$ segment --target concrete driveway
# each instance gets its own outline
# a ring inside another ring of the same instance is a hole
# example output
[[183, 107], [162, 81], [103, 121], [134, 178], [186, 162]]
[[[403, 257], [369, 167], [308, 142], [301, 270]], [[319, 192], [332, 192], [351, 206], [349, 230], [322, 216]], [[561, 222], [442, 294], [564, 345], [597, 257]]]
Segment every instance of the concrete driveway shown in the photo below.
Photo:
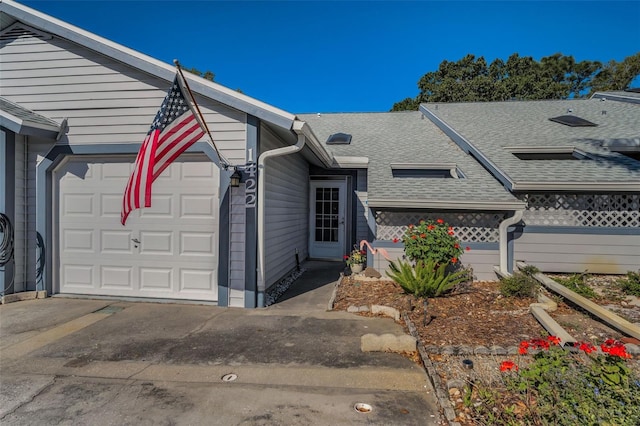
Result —
[[[59, 298], [18, 302], [0, 306], [0, 423], [4, 425], [293, 425], [442, 425], [429, 379], [421, 367], [397, 354], [360, 351], [360, 337], [364, 334], [402, 333], [402, 328], [389, 319], [367, 318], [341, 312], [327, 312], [326, 308], [339, 272], [335, 264], [309, 263], [309, 269], [282, 298], [282, 302], [265, 309], [247, 310], [200, 305]], [[354, 409], [355, 403], [371, 404], [372, 412], [360, 413]]]

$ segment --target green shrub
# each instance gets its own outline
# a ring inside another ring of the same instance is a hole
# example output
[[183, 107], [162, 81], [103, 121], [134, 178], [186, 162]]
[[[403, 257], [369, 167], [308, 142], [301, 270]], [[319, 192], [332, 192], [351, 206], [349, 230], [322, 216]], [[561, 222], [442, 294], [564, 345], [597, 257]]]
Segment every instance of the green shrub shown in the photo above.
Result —
[[598, 296], [596, 292], [585, 282], [589, 276], [586, 273], [574, 274], [566, 278], [557, 278], [556, 281], [565, 287], [582, 296], [591, 299], [596, 299]]
[[640, 269], [638, 272], [628, 271], [626, 279], [619, 279], [618, 283], [625, 294], [632, 295], [640, 297]]
[[427, 262], [418, 261], [414, 267], [410, 262], [399, 260], [390, 263], [390, 267], [391, 271], [387, 271], [387, 275], [401, 286], [406, 293], [414, 295], [414, 297], [419, 298], [437, 297], [448, 291], [458, 284], [469, 279], [467, 270], [461, 270], [451, 273], [447, 272], [448, 263], [437, 265], [435, 261], [431, 260]]
[[404, 246], [405, 255], [411, 260], [415, 262], [421, 261], [425, 262], [432, 261], [439, 265], [450, 263], [456, 265], [459, 261], [459, 257], [464, 251], [454, 233], [453, 228], [441, 219], [434, 221], [428, 221], [420, 220], [416, 226], [412, 224], [408, 226], [402, 239]]
[[538, 269], [532, 266], [528, 266], [508, 277], [501, 278], [499, 288], [501, 295], [508, 297], [535, 297], [539, 284], [537, 280], [532, 275], [538, 272]]

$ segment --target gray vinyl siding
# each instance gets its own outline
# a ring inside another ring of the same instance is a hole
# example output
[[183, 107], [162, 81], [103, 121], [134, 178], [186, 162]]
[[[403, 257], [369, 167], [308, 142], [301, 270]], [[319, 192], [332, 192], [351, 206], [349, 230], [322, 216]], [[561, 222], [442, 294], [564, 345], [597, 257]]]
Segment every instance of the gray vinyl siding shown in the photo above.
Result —
[[636, 271], [640, 266], [640, 235], [616, 235], [598, 234], [545, 233], [525, 232], [515, 240], [514, 249], [514, 256], [516, 260], [523, 261], [546, 272], [554, 272], [577, 273], [587, 271], [591, 273], [622, 274], [631, 270]]
[[[308, 164], [300, 154], [296, 153], [267, 159], [264, 171], [266, 199], [265, 204], [265, 281], [267, 288], [275, 283], [296, 267], [295, 252], [297, 248], [301, 262], [308, 257], [309, 187], [309, 169]], [[262, 153], [285, 145], [262, 125], [260, 146]]]
[[356, 198], [356, 244], [363, 240], [369, 240], [372, 234], [369, 230], [368, 221], [368, 214], [369, 210], [367, 206], [368, 195], [367, 190], [367, 170], [357, 170], [357, 182], [355, 190]]
[[228, 306], [233, 307], [244, 307], [245, 283], [245, 265], [246, 247], [245, 243], [246, 235], [246, 219], [245, 192], [244, 183], [238, 188], [231, 188], [230, 215], [231, 220], [230, 227], [230, 249], [229, 272], [229, 295]]
[[[483, 248], [479, 249], [474, 249], [461, 255], [460, 260], [465, 267], [471, 267], [473, 270], [474, 280], [483, 281], [496, 281], [497, 277], [494, 271], [494, 266], [499, 264], [499, 251], [497, 247], [488, 249]], [[373, 257], [373, 261], [368, 264], [376, 269], [386, 278], [386, 273], [389, 269], [389, 261], [379, 253], [373, 256], [369, 253], [369, 257]], [[393, 260], [402, 259], [404, 252], [402, 243], [394, 244], [391, 248], [388, 242], [383, 244], [388, 254], [389, 258]], [[374, 242], [373, 247], [377, 248]]]
[[[60, 142], [70, 144], [141, 143], [166, 93], [170, 83], [103, 56], [76, 44], [56, 37], [46, 40], [33, 37], [7, 43], [0, 47], [0, 83], [3, 97], [59, 122], [68, 117], [69, 125], [68, 139]], [[224, 155], [234, 164], [245, 164], [246, 114], [223, 105], [213, 100], [196, 95], [196, 99], [217, 145]]]

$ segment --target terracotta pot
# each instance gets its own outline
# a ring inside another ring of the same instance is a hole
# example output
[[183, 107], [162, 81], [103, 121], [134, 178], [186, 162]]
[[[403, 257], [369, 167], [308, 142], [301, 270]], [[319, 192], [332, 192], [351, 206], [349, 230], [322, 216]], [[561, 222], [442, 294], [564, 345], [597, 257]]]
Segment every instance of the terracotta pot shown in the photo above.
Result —
[[354, 274], [362, 272], [364, 268], [364, 264], [351, 264], [350, 267], [351, 270]]

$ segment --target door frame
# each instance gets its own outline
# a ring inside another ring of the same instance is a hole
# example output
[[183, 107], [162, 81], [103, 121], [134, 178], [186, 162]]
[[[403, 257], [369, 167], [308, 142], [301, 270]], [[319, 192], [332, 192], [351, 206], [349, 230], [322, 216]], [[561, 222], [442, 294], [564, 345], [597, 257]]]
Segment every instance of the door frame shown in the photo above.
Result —
[[[309, 201], [309, 244], [308, 242], [309, 257], [313, 259], [336, 260], [342, 260], [343, 256], [346, 252], [346, 248], [348, 240], [347, 233], [349, 228], [348, 224], [349, 218], [347, 190], [348, 186], [347, 177], [336, 179], [310, 180]], [[339, 205], [338, 218], [338, 241], [334, 244], [325, 244], [324, 248], [321, 243], [319, 245], [315, 243], [315, 200], [316, 188], [340, 188], [338, 201]]]

